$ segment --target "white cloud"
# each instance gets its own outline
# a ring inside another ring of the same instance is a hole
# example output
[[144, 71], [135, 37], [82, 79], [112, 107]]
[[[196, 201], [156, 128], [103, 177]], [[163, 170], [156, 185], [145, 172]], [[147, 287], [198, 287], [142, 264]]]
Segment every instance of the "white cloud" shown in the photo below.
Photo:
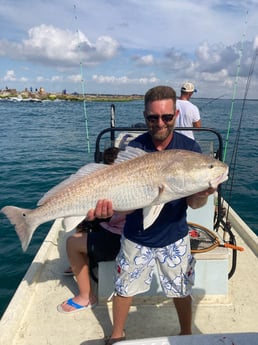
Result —
[[2, 79], [3, 81], [8, 82], [19, 82], [26, 83], [28, 80], [28, 78], [23, 76], [19, 78], [16, 75], [15, 71], [13, 70], [8, 70]]
[[67, 81], [68, 80], [74, 83], [78, 83], [82, 82], [82, 76], [79, 74], [75, 74], [77, 75], [70, 75], [67, 77]]
[[147, 54], [149, 55], [139, 56], [133, 57], [133, 60], [135, 60], [138, 66], [150, 66], [154, 64], [155, 62], [154, 58], [152, 54]]
[[111, 76], [97, 75], [93, 75], [92, 78], [95, 82], [102, 84], [102, 83], [115, 84], [138, 84], [136, 83], [143, 84], [154, 83], [159, 81], [159, 79], [155, 77], [145, 78], [130, 78], [126, 76], [119, 77]]
[[16, 79], [15, 72], [12, 70], [8, 70], [6, 73], [6, 74], [3, 78], [4, 81], [16, 81]]
[[201, 75], [202, 79], [210, 82], [211, 81], [219, 81], [223, 80], [228, 77], [228, 71], [225, 69], [223, 69], [216, 73], [211, 73], [205, 72], [201, 73]]
[[51, 77], [51, 82], [57, 82], [58, 80], [58, 82], [63, 80], [63, 77], [62, 76], [58, 76], [56, 75]]
[[[8, 86], [14, 86], [25, 77], [31, 85], [36, 81], [41, 83], [45, 89], [76, 88], [80, 89], [83, 78], [92, 92], [97, 92], [100, 87], [108, 93], [113, 92], [116, 85], [120, 85], [124, 92], [143, 92], [155, 83], [168, 83], [179, 87], [184, 80], [192, 80], [197, 84], [198, 96], [210, 96], [208, 89], [212, 89], [219, 94], [223, 94], [223, 89], [229, 90], [229, 85], [234, 85], [237, 68], [242, 87], [249, 73], [255, 50], [258, 46], [258, 24], [257, 19], [258, 11], [257, 0], [251, 0], [247, 2], [215, 0], [208, 1], [202, 0], [196, 2], [192, 0], [185, 0], [184, 4], [177, 1], [162, 0], [158, 2], [154, 0], [147, 2], [142, 0], [106, 1], [105, 0], [81, 2], [73, 6], [69, 0], [63, 0], [61, 8], [58, 0], [35, 2], [31, 7], [31, 0], [18, 1], [0, 2], [0, 28], [1, 32], [0, 47], [0, 73], [8, 79]], [[252, 73], [252, 86], [258, 83], [257, 66]], [[14, 71], [13, 75], [6, 75], [7, 70]], [[243, 93], [243, 88], [238, 87], [239, 93]], [[255, 86], [250, 91], [255, 92]]]
[[102, 36], [98, 38], [96, 42], [96, 50], [97, 56], [104, 58], [111, 58], [115, 56], [117, 52], [119, 46], [117, 41], [116, 41], [109, 36]]
[[212, 49], [208, 43], [207, 42], [203, 42], [198, 48], [197, 47], [196, 54], [199, 58], [201, 60], [204, 62], [213, 63], [218, 63], [220, 60], [220, 56], [217, 50], [218, 49]]
[[140, 84], [144, 84], [146, 85], [150, 83], [159, 83], [159, 79], [155, 77], [152, 77], [148, 78], [141, 78], [138, 80]]
[[46, 78], [42, 76], [38, 76], [37, 78], [36, 76], [36, 81], [39, 82], [43, 82], [47, 80]]
[[29, 38], [24, 40], [20, 43], [4, 40], [0, 40], [0, 47], [1, 55], [10, 57], [17, 60], [24, 60], [47, 65], [66, 67], [78, 66], [80, 62], [87, 64], [96, 64], [102, 61], [112, 58], [117, 53], [119, 46], [115, 40], [108, 36], [102, 36], [98, 38], [95, 44], [90, 42], [84, 34], [79, 31], [75, 33], [69, 30], [65, 30], [49, 25], [42, 24], [42, 25], [35, 27], [29, 29], [28, 34]]

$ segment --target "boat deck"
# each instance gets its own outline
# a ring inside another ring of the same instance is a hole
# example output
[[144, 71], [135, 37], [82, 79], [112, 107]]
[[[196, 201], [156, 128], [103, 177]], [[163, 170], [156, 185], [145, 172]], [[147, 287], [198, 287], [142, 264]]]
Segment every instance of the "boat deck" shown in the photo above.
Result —
[[[67, 345], [75, 344], [80, 345], [101, 345], [105, 335], [110, 335], [112, 324], [112, 307], [111, 302], [102, 303], [92, 310], [86, 310], [71, 314], [62, 314], [57, 311], [56, 306], [77, 293], [77, 285], [73, 277], [66, 277], [61, 274], [68, 264], [65, 252], [65, 238], [67, 234], [60, 229], [60, 221], [57, 219], [45, 240], [1, 320], [0, 324], [1, 344], [6, 345], [44, 345], [49, 344], [54, 345], [58, 344]], [[229, 281], [229, 291], [227, 296], [214, 296], [210, 298], [206, 296], [193, 301], [193, 334], [201, 334], [258, 332], [258, 296], [257, 289], [258, 283], [257, 264], [258, 244], [257, 237], [250, 230], [244, 240], [235, 232], [237, 244], [245, 248], [244, 253], [239, 251], [236, 272]], [[153, 299], [144, 298], [137, 301], [131, 308], [127, 323], [126, 334], [128, 340], [157, 337], [176, 336], [180, 330], [175, 309], [171, 300], [164, 299], [161, 303], [155, 303]], [[249, 240], [252, 249], [246, 244]]]

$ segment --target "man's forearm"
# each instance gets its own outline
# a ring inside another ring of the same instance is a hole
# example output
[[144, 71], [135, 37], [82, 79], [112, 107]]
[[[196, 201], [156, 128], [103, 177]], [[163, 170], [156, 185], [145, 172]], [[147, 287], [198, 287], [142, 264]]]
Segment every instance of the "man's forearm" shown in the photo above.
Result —
[[187, 198], [187, 203], [191, 208], [196, 209], [201, 207], [205, 205], [208, 199], [208, 196], [212, 194], [217, 190], [211, 187], [206, 190], [205, 191], [194, 194], [188, 197]]
[[190, 206], [192, 209], [196, 209], [199, 208], [203, 206], [207, 203], [208, 197], [209, 196], [204, 195], [200, 195], [196, 194], [191, 196], [190, 195], [187, 199], [187, 203], [189, 207]]

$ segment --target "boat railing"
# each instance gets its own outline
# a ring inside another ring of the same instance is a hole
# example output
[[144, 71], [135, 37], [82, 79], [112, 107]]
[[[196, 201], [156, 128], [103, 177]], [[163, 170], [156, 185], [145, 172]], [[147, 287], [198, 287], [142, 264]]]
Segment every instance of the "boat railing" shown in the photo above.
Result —
[[[136, 125], [129, 127], [110, 127], [103, 130], [99, 133], [96, 139], [95, 150], [94, 158], [96, 163], [102, 162], [103, 158], [103, 153], [106, 147], [116, 146], [121, 149], [125, 149], [126, 145], [135, 137], [148, 130], [139, 123], [140, 127], [136, 127]], [[204, 153], [215, 156], [216, 159], [222, 160], [223, 145], [223, 141], [221, 135], [215, 129], [209, 128], [203, 128], [177, 127], [176, 129], [177, 131], [186, 130], [192, 130], [199, 134], [200, 138], [196, 139], [200, 145]], [[217, 208], [216, 221], [213, 229], [218, 229], [221, 223], [223, 216], [223, 211], [221, 205], [221, 186], [219, 186], [218, 189]], [[214, 143], [217, 142], [217, 145]], [[209, 136], [212, 135], [213, 137]]]
[[[115, 146], [118, 142], [120, 148], [123, 149], [128, 143], [132, 139], [136, 136], [142, 133], [147, 131], [147, 128], [141, 126], [136, 128], [137, 123], [136, 125], [129, 127], [110, 127], [103, 130], [99, 133], [96, 140], [95, 149], [95, 154], [94, 158], [97, 163], [101, 162], [103, 158], [103, 153], [104, 149], [110, 146]], [[209, 146], [209, 151], [214, 154], [216, 158], [222, 160], [223, 146], [223, 141], [221, 135], [215, 129], [203, 127], [199, 128], [185, 127], [176, 127], [175, 130], [180, 132], [181, 131], [193, 131], [199, 134], [205, 134], [210, 133], [214, 134], [218, 142], [218, 146], [216, 150], [214, 150], [214, 139], [205, 137], [196, 138], [202, 148], [205, 148], [204, 154]], [[102, 140], [105, 144], [103, 146]]]

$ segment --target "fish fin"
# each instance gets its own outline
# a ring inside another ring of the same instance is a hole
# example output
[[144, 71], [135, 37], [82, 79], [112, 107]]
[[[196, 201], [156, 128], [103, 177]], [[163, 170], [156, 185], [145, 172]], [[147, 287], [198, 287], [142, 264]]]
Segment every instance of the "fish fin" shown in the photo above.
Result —
[[128, 146], [127, 146], [125, 150], [123, 150], [119, 151], [118, 155], [115, 161], [114, 162], [115, 164], [120, 163], [124, 161], [126, 161], [137, 157], [142, 156], [147, 154], [147, 152], [139, 148]]
[[161, 204], [157, 205], [144, 208], [143, 211], [143, 226], [144, 230], [145, 230], [153, 224], [159, 215], [161, 211], [164, 206], [164, 204]]
[[86, 217], [87, 216], [75, 216], [71, 217], [65, 217], [62, 222], [62, 224], [65, 230], [68, 231], [72, 230], [83, 221]]
[[27, 250], [29, 244], [33, 234], [37, 227], [37, 225], [31, 223], [29, 219], [29, 215], [32, 211], [32, 210], [20, 208], [12, 206], [7, 206], [3, 208], [2, 208], [1, 212], [5, 214], [11, 223], [11, 224], [15, 225], [15, 230], [21, 242], [22, 248], [24, 252]]
[[102, 169], [106, 169], [108, 167], [106, 164], [96, 163], [91, 163], [82, 167], [74, 174], [73, 174], [69, 177], [57, 185], [55, 186], [43, 195], [43, 197], [39, 200], [37, 204], [38, 206], [42, 205], [51, 197], [56, 193], [57, 193], [64, 188], [72, 184], [79, 179], [90, 174]]

